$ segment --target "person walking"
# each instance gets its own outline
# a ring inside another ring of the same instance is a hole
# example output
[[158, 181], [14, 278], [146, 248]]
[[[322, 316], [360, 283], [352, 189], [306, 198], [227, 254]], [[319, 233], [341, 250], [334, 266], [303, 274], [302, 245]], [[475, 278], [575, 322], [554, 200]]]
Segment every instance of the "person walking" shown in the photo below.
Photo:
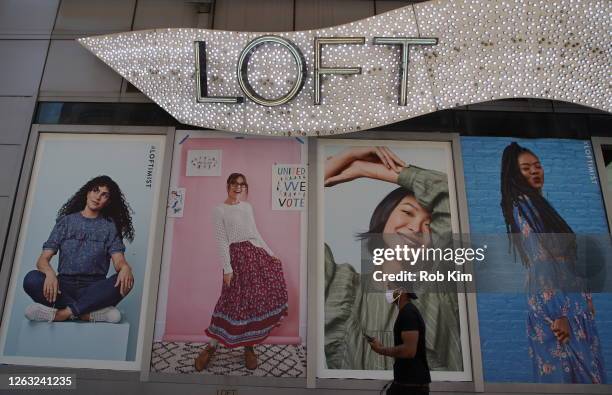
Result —
[[400, 289], [387, 290], [386, 296], [389, 303], [398, 306], [399, 312], [393, 328], [394, 342], [394, 347], [385, 347], [378, 339], [370, 337], [365, 334], [373, 351], [381, 355], [395, 358], [393, 368], [393, 381], [387, 390], [386, 395], [410, 394], [415, 395], [429, 395], [430, 371], [428, 364], [425, 345], [426, 331], [425, 323], [418, 309], [411, 301], [417, 299], [417, 295]]

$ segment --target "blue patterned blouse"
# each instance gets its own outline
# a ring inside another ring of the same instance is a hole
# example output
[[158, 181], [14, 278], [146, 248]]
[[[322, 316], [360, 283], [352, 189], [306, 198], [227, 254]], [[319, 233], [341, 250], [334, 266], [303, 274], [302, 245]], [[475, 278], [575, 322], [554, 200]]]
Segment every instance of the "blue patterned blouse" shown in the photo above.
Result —
[[125, 251], [125, 246], [112, 219], [99, 216], [95, 218], [86, 218], [78, 212], [61, 217], [56, 223], [48, 239], [43, 245], [43, 250], [59, 251], [58, 273], [66, 275], [107, 275], [112, 254]]
[[[542, 383], [564, 383], [601, 384], [607, 381], [600, 341], [594, 315], [588, 308], [588, 302], [591, 298], [590, 293], [578, 292], [579, 278], [568, 278], [574, 272], [571, 265], [576, 256], [563, 256], [562, 252], [567, 250], [564, 245], [569, 239], [550, 233], [544, 233], [538, 211], [528, 197], [523, 197], [514, 208], [514, 218], [521, 231], [520, 240], [528, 257], [527, 282], [527, 331], [529, 347], [529, 355], [533, 362], [534, 381]], [[567, 344], [558, 341], [552, 329], [553, 322], [560, 317], [567, 318], [571, 332]], [[535, 229], [530, 226], [527, 217], [535, 224]], [[545, 248], [542, 242], [547, 242], [550, 248]]]

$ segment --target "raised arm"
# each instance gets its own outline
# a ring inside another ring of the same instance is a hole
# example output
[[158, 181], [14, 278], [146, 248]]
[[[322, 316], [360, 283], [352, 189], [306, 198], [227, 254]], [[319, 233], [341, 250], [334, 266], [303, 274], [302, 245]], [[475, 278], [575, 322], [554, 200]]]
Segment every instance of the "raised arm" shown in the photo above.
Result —
[[419, 204], [428, 210], [431, 214], [431, 219], [430, 228], [435, 245], [437, 240], [442, 240], [444, 236], [448, 237], [452, 230], [451, 225], [451, 218], [449, 200], [448, 179], [446, 174], [438, 171], [420, 168], [416, 166], [411, 165], [401, 170], [399, 174], [397, 181], [399, 185], [413, 192]]
[[431, 222], [430, 227], [434, 241], [447, 239], [451, 232], [451, 221], [449, 201], [448, 179], [446, 174], [438, 171], [423, 169], [412, 165], [408, 165], [387, 147], [358, 147], [341, 152], [327, 159], [325, 166], [325, 186], [329, 187], [361, 178], [368, 178], [397, 184], [413, 192], [419, 203], [431, 213]]
[[[353, 179], [363, 177], [373, 178], [391, 182], [395, 182], [398, 172], [407, 164], [387, 147], [379, 146], [372, 146], [368, 147], [355, 147], [345, 150], [327, 158], [325, 165], [325, 169], [324, 182], [327, 187], [352, 180]], [[381, 166], [368, 166], [376, 164]]]

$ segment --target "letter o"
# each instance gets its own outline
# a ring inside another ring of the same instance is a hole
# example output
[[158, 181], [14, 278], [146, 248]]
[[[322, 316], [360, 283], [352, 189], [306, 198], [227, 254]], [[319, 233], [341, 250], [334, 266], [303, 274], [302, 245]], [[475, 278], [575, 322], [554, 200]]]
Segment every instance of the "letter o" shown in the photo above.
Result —
[[[278, 106], [286, 103], [293, 99], [300, 91], [304, 85], [306, 72], [306, 65], [304, 57], [299, 48], [293, 43], [287, 39], [278, 36], [270, 35], [265, 35], [257, 38], [251, 41], [242, 51], [239, 58], [237, 66], [237, 78], [241, 89], [248, 98], [258, 104], [266, 106]], [[279, 44], [288, 49], [292, 56], [297, 66], [297, 71], [296, 80], [292, 88], [283, 96], [273, 99], [267, 99], [256, 93], [252, 86], [248, 80], [248, 62], [256, 48], [266, 43], [274, 43]]]

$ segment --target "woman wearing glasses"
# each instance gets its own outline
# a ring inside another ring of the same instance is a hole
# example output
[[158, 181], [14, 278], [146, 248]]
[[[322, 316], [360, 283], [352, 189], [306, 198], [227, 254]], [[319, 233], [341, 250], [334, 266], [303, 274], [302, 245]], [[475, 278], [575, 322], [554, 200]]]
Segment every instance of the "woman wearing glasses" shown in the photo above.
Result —
[[195, 360], [195, 369], [200, 371], [206, 368], [220, 343], [229, 348], [245, 346], [245, 366], [251, 370], [257, 368], [257, 358], [252, 346], [262, 342], [287, 314], [288, 298], [281, 261], [276, 258], [257, 230], [251, 205], [240, 199], [248, 195], [248, 186], [245, 175], [238, 173], [231, 173], [227, 180], [227, 199], [214, 209], [215, 233], [223, 266], [223, 281], [221, 293], [211, 318], [210, 326], [206, 330], [206, 334], [212, 339]]

